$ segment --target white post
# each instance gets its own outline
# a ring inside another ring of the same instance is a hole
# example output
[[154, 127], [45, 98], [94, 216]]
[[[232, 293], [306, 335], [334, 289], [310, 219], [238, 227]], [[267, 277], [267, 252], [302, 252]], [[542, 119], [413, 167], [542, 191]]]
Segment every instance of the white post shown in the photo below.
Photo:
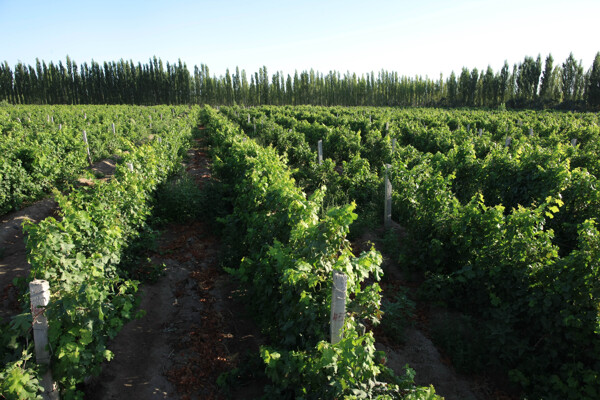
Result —
[[163, 119], [163, 115], [161, 112], [160, 117], [161, 115], [161, 122]]
[[18, 122], [21, 123], [21, 121], [19, 117], [17, 117]]
[[470, 124], [467, 124], [467, 134], [469, 134], [470, 130]]
[[392, 140], [392, 153], [396, 152], [395, 151], [396, 145], [396, 140], [394, 137]]
[[384, 227], [388, 229], [391, 225], [392, 219], [391, 220], [392, 208], [392, 187], [391, 182], [389, 178], [389, 170], [391, 166], [390, 164], [386, 164], [385, 179], [385, 183], [384, 181], [385, 186], [384, 219]]
[[162, 139], [160, 136], [158, 137], [157, 138], [159, 144], [162, 143]]
[[49, 281], [35, 279], [29, 283], [30, 294], [31, 312], [33, 321], [32, 326], [37, 364], [47, 366], [46, 371], [42, 377], [41, 384], [44, 389], [43, 398], [53, 400], [58, 399], [58, 387], [53, 381], [50, 368], [50, 354], [48, 350], [48, 323], [47, 318], [44, 314], [44, 308], [48, 305], [50, 298]]
[[92, 162], [91, 154], [90, 153], [88, 141], [86, 132], [84, 129], [83, 134], [83, 139], [86, 146], [88, 161], [91, 167], [93, 163]]
[[87, 114], [85, 111], [84, 116], [84, 120], [87, 120]]
[[574, 137], [571, 141], [571, 145], [574, 147], [575, 147], [577, 143], [577, 139], [575, 138]]
[[49, 364], [50, 360], [49, 352], [47, 348], [48, 342], [48, 324], [46, 316], [44, 314], [44, 308], [48, 305], [50, 298], [49, 283], [44, 280], [34, 280], [29, 283], [30, 294], [31, 310], [33, 321], [33, 329], [35, 346], [36, 360], [38, 364]]
[[49, 124], [50, 120], [50, 117], [47, 113], [47, 121]]
[[63, 130], [62, 129], [62, 124], [59, 124], [59, 131]]
[[509, 147], [511, 143], [511, 139], [512, 140], [510, 136], [508, 138], [507, 136], [505, 143], [505, 147]]
[[529, 128], [529, 136], [533, 136], [533, 128]]
[[389, 133], [389, 121], [387, 121], [386, 124], [386, 134]]
[[322, 144], [322, 140], [319, 140], [318, 143], [318, 160], [320, 166], [323, 162], [323, 155]]
[[112, 123], [112, 126], [113, 136], [116, 132], [115, 125], [116, 124]]
[[134, 171], [133, 166], [133, 164], [128, 162], [126, 164], [129, 170], [132, 172]]
[[247, 114], [247, 123], [250, 124], [250, 114]]
[[51, 122], [54, 123], [54, 119], [52, 115], [51, 118]]
[[482, 135], [482, 128], [479, 128], [478, 132], [478, 136], [481, 137]]
[[330, 328], [331, 344], [337, 344], [342, 338], [345, 316], [346, 286], [347, 288], [347, 277], [342, 273], [335, 271], [333, 273], [332, 302], [331, 307]]

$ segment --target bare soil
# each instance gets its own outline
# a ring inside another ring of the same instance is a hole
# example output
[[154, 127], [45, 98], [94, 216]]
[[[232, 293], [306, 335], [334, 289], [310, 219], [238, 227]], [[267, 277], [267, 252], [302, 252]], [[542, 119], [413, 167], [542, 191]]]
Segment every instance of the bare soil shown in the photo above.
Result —
[[[23, 209], [9, 213], [0, 217], [0, 305], [0, 318], [6, 320], [20, 312], [20, 308], [18, 300], [18, 291], [12, 280], [16, 278], [27, 278], [30, 268], [26, 258], [25, 236], [23, 230], [23, 222], [28, 221], [37, 223], [49, 216], [54, 215], [58, 210], [58, 204], [51, 198], [45, 198]], [[105, 179], [109, 179], [114, 174], [115, 166], [115, 161], [111, 159], [97, 161], [90, 170], [100, 175]], [[93, 181], [81, 178], [77, 183], [81, 185], [91, 185]]]
[[[171, 224], [162, 232], [158, 252], [152, 256], [152, 262], [166, 265], [165, 275], [154, 284], [143, 284], [141, 308], [147, 312], [143, 318], [129, 322], [109, 346], [115, 358], [103, 365], [103, 373], [85, 386], [86, 399], [124, 399], [128, 398], [185, 399], [216, 399], [225, 397], [216, 384], [219, 374], [230, 370], [242, 363], [247, 352], [257, 354], [262, 340], [259, 331], [246, 312], [235, 283], [218, 267], [219, 241], [203, 221], [195, 221], [187, 224]], [[198, 141], [194, 149], [190, 150], [186, 170], [201, 187], [210, 177], [209, 160], [202, 142]], [[232, 399], [258, 398], [263, 392], [264, 382], [256, 382], [229, 393]]]

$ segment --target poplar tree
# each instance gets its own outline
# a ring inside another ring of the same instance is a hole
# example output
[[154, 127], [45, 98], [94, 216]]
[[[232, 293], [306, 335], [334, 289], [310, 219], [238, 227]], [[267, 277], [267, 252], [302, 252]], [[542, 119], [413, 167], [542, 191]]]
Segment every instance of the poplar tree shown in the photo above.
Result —
[[570, 101], [574, 99], [576, 87], [577, 64], [574, 58], [572, 52], [562, 65], [562, 87], [563, 97], [564, 101]]
[[599, 108], [600, 106], [600, 52], [598, 52], [595, 57], [590, 72], [589, 77], [589, 81], [586, 95], [587, 104], [592, 107]]
[[545, 101], [550, 101], [553, 91], [552, 85], [553, 81], [553, 76], [552, 78], [553, 70], [553, 58], [551, 54], [546, 57], [545, 64], [543, 74], [541, 79], [540, 94], [540, 98]]

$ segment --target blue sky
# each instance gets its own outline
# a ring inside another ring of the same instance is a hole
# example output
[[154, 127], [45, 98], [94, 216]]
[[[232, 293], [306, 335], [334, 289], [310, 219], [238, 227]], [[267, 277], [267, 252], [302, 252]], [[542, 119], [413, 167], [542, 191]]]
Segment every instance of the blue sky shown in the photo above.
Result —
[[180, 58], [192, 72], [194, 65], [206, 64], [217, 77], [237, 67], [253, 73], [264, 64], [270, 74], [280, 70], [286, 74], [311, 68], [324, 73], [332, 70], [362, 73], [384, 69], [408, 76], [421, 75], [437, 79], [442, 72], [446, 78], [453, 69], [458, 74], [463, 66], [481, 69], [491, 65], [496, 72], [506, 59], [511, 66], [525, 57], [552, 54], [556, 64], [564, 62], [570, 51], [588, 69], [600, 47], [600, 0], [567, 0], [437, 1], [433, 0], [409, 1], [274, 1], [270, 0], [240, 1], [169, 1], [109, 0], [93, 2], [52, 0], [38, 1], [0, 1], [0, 61], [7, 61], [12, 68], [19, 61], [34, 65], [36, 56], [45, 62], [63, 60], [68, 55], [77, 62], [129, 60], [145, 62], [154, 55], [166, 62], [175, 62]]

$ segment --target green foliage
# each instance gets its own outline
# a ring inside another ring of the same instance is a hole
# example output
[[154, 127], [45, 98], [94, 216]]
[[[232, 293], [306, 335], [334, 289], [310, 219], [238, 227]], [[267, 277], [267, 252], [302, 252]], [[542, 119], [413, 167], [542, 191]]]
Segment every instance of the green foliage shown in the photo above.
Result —
[[[210, 108], [205, 108], [202, 120], [210, 137], [214, 153], [216, 178], [228, 186], [232, 194], [232, 212], [223, 219], [225, 239], [233, 255], [231, 266], [242, 260], [238, 267], [226, 269], [248, 287], [248, 302], [255, 311], [261, 327], [271, 340], [271, 347], [263, 347], [261, 354], [272, 386], [267, 395], [274, 398], [327, 398], [344, 395], [350, 398], [395, 398], [418, 393], [436, 398], [432, 389], [416, 388], [411, 377], [400, 379], [381, 364], [382, 354], [375, 352], [372, 333], [358, 334], [356, 329], [364, 329], [364, 323], [377, 324], [380, 319], [380, 299], [381, 255], [373, 249], [355, 257], [346, 238], [351, 224], [357, 217], [353, 203], [322, 210], [327, 188], [317, 188], [309, 198], [297, 187], [282, 157], [272, 148], [261, 148]], [[332, 288], [331, 278], [333, 271], [342, 271], [347, 277], [347, 320], [345, 338], [333, 347], [322, 339], [327, 338]]]
[[[138, 282], [129, 279], [121, 268], [123, 253], [145, 228], [147, 218], [151, 215], [152, 196], [158, 185], [179, 168], [183, 146], [187, 146], [191, 133], [190, 125], [194, 122], [178, 122], [161, 132], [165, 139], [161, 142], [154, 140], [130, 148], [123, 161], [134, 166], [133, 173], [123, 164], [118, 165], [111, 181], [95, 181], [94, 185], [71, 190], [67, 195], [54, 190], [54, 196], [60, 207], [60, 218], [49, 217], [37, 224], [26, 222], [28, 261], [31, 266], [31, 277], [50, 281], [51, 299], [45, 313], [49, 321], [49, 342], [51, 350], [53, 377], [59, 384], [62, 398], [81, 398], [76, 388], [87, 376], [99, 374], [102, 361], [112, 359], [112, 354], [107, 348], [108, 341], [117, 334], [125, 322], [135, 317], [138, 300], [136, 296]], [[12, 392], [24, 396], [36, 387], [35, 376], [21, 364], [13, 364], [18, 360], [16, 351], [5, 356], [8, 367], [0, 372], [10, 379]], [[27, 313], [13, 320], [13, 326], [19, 332], [31, 325], [31, 315]], [[18, 336], [8, 341], [16, 347], [27, 350]], [[28, 332], [21, 336], [27, 338]]]
[[[368, 109], [301, 107], [263, 107], [241, 112], [235, 108], [222, 108], [223, 112], [263, 145], [272, 145], [286, 161], [273, 132], [291, 128], [297, 142], [312, 149], [314, 155], [290, 166], [297, 169], [293, 175], [307, 192], [315, 193], [324, 185], [328, 188], [323, 197], [324, 209], [356, 201], [358, 213], [378, 223], [381, 219], [383, 165], [390, 162], [393, 191], [393, 219], [402, 226], [402, 239], [386, 236], [387, 252], [399, 260], [403, 269], [423, 273], [427, 278], [419, 293], [425, 299], [455, 309], [464, 314], [455, 325], [441, 323], [436, 326], [438, 343], [455, 359], [454, 363], [464, 370], [495, 369], [507, 375], [525, 391], [526, 395], [539, 398], [594, 398], [599, 391], [597, 374], [600, 357], [597, 263], [597, 217], [600, 213], [599, 176], [600, 131], [596, 114], [508, 112], [500, 107], [496, 112], [399, 109]], [[474, 74], [465, 70], [462, 101], [474, 102], [467, 90]], [[526, 60], [521, 71], [527, 81], [526, 71], [537, 74], [538, 61]], [[316, 141], [323, 139], [325, 158], [320, 166], [316, 161]], [[261, 271], [264, 254], [246, 261]], [[522, 99], [532, 98], [533, 86], [523, 86]], [[257, 122], [257, 129], [247, 125], [247, 113]], [[285, 236], [277, 253], [284, 254]], [[387, 136], [382, 134], [386, 122], [390, 122]], [[392, 153], [390, 142], [395, 137], [397, 146]]]
[[[361, 399], [367, 398], [380, 399], [441, 399], [432, 388], [414, 387], [414, 372], [407, 367], [404, 377], [394, 376], [392, 371], [384, 365], [386, 354], [375, 350], [374, 339], [371, 333], [360, 335], [349, 324], [341, 341], [335, 345], [322, 341], [318, 342], [314, 348], [307, 351], [296, 351], [280, 352], [268, 347], [261, 347], [261, 355], [266, 366], [266, 373], [274, 385], [267, 390], [268, 397], [287, 399], [311, 399], [334, 398]], [[388, 381], [381, 381], [382, 377], [388, 378]]]
[[37, 372], [33, 369], [26, 366], [26, 361], [32, 356], [27, 356], [26, 358], [18, 361], [7, 363], [0, 372], [0, 391], [2, 398], [9, 400], [35, 400], [42, 399], [42, 396], [38, 394], [40, 391], [40, 387], [37, 377]]
[[403, 343], [405, 340], [405, 329], [412, 325], [416, 305], [415, 302], [408, 297], [406, 290], [400, 290], [393, 296], [393, 301], [385, 300], [382, 303], [382, 307], [383, 317], [381, 321], [381, 325], [384, 333], [398, 343]]
[[186, 174], [169, 181], [160, 186], [157, 191], [156, 196], [155, 216], [168, 221], [183, 222], [192, 220], [198, 217], [201, 211], [201, 197], [203, 192], [194, 180]]

